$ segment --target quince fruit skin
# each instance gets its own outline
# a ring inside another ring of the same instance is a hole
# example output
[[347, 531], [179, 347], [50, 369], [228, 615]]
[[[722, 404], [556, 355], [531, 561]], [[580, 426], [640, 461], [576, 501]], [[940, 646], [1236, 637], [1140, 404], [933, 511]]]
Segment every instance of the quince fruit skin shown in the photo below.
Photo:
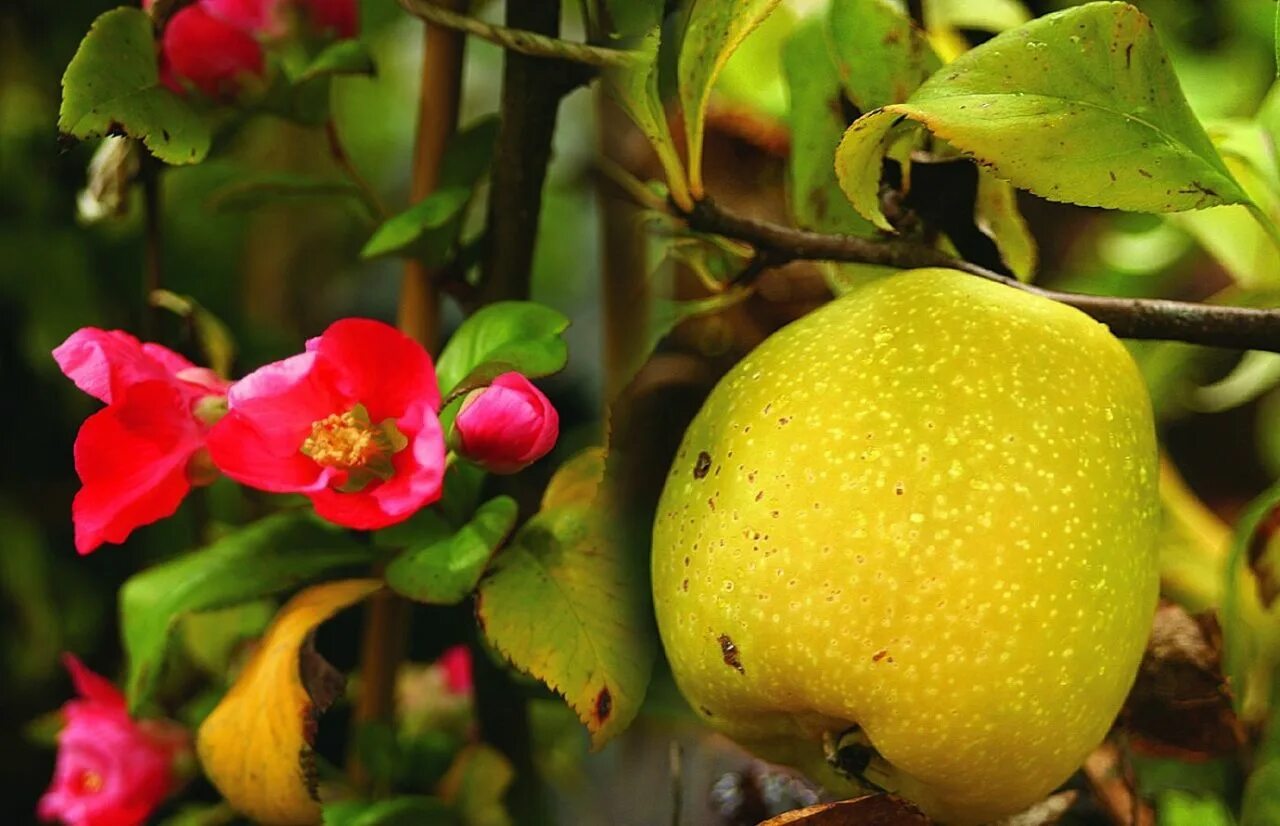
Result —
[[1105, 736], [1134, 680], [1157, 602], [1157, 450], [1149, 398], [1133, 360], [1106, 328], [1073, 308], [955, 270], [927, 269], [898, 274], [838, 299], [774, 334], [724, 377], [690, 426], [669, 474], [656, 516], [651, 566], [659, 630], [678, 686], [706, 723], [768, 759], [797, 765], [839, 792], [856, 790], [823, 758], [842, 733], [864, 744], [865, 777], [914, 801], [942, 824], [980, 824], [1024, 810], [1060, 785]]

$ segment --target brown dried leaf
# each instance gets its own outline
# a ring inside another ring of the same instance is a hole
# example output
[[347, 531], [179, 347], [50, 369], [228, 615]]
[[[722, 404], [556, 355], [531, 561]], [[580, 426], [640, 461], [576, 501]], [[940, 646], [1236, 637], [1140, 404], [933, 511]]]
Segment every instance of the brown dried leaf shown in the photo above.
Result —
[[1074, 804], [1079, 796], [1077, 791], [1069, 790], [1055, 794], [1036, 804], [1023, 812], [1001, 820], [993, 826], [1052, 826], [1060, 821]]
[[1235, 752], [1243, 741], [1244, 731], [1232, 708], [1231, 695], [1221, 669], [1221, 632], [1212, 614], [1204, 614], [1193, 617], [1178, 605], [1164, 604], [1157, 611], [1153, 628], [1137, 679], [1120, 717], [1121, 724], [1129, 735], [1135, 749], [1143, 753], [1193, 760]]
[[760, 824], [760, 826], [928, 826], [931, 822], [925, 815], [905, 800], [891, 795], [876, 794], [832, 803], [824, 803], [782, 814]]

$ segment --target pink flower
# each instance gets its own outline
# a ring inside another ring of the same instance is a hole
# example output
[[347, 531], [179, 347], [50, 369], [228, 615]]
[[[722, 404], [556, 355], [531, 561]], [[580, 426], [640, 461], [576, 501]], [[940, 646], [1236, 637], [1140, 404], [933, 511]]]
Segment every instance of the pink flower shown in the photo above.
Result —
[[246, 4], [206, 0], [181, 9], [170, 18], [162, 33], [160, 63], [161, 81], [174, 93], [185, 94], [188, 86], [194, 86], [206, 96], [217, 99], [230, 99], [242, 92], [250, 78], [262, 78], [265, 73], [264, 50], [248, 24], [265, 25], [266, 18], [251, 17], [245, 9], [238, 7]]
[[76, 470], [82, 483], [72, 508], [77, 550], [86, 555], [104, 542], [122, 543], [134, 529], [173, 514], [193, 484], [209, 481], [203, 450], [208, 427], [204, 419], [215, 413], [228, 384], [206, 369], [197, 367], [178, 354], [159, 345], [142, 343], [128, 333], [83, 327], [52, 352], [62, 371], [82, 390], [108, 405], [87, 419], [81, 427], [74, 448]]
[[447, 691], [454, 695], [466, 695], [472, 692], [472, 665], [471, 654], [465, 645], [456, 645], [447, 649], [441, 654], [436, 663], [443, 673]]
[[518, 471], [545, 455], [554, 445], [558, 436], [558, 414], [548, 399], [521, 374], [510, 372], [498, 376], [488, 387], [474, 391], [467, 396], [455, 420], [452, 438], [460, 454], [494, 473], [507, 474]]
[[37, 812], [43, 821], [60, 820], [70, 826], [133, 826], [144, 822], [150, 813], [177, 785], [173, 761], [190, 747], [188, 734], [176, 724], [158, 721], [135, 722], [128, 716], [124, 698], [111, 683], [84, 667], [73, 655], [63, 656], [80, 699], [70, 700], [61, 708], [65, 724], [58, 738], [59, 747], [53, 782], [39, 801]]
[[359, 27], [359, 8], [357, 0], [301, 0], [301, 4], [308, 14], [314, 28], [323, 33], [331, 33], [341, 38], [355, 38]]
[[440, 400], [434, 368], [427, 352], [416, 342], [380, 321], [348, 319], [334, 323], [319, 337], [308, 342], [304, 353], [263, 367], [233, 385], [228, 395], [229, 412], [210, 432], [209, 447], [215, 465], [227, 475], [247, 485], [269, 491], [302, 493], [310, 497], [320, 515], [343, 526], [371, 531], [401, 521], [440, 497], [445, 465], [443, 438], [437, 416]]

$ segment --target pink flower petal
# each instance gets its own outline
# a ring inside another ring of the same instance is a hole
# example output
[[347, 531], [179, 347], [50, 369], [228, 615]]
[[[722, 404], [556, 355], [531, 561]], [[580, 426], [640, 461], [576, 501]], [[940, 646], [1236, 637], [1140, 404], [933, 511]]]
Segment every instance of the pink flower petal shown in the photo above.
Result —
[[334, 323], [323, 333], [312, 352], [338, 373], [337, 386], [343, 397], [365, 405], [373, 422], [402, 417], [411, 404], [426, 399], [435, 411], [439, 409], [440, 399], [435, 372], [430, 356], [420, 344], [387, 324], [369, 319], [345, 319]]
[[228, 408], [243, 422], [257, 429], [263, 439], [259, 446], [264, 446], [281, 459], [298, 453], [304, 440], [310, 435], [313, 423], [335, 412], [343, 412], [352, 406], [334, 389], [330, 369], [319, 363], [316, 354], [304, 353], [262, 367], [235, 383], [228, 392]]
[[173, 514], [190, 488], [186, 473], [186, 462], [204, 443], [199, 427], [190, 414], [188, 401], [184, 394], [166, 381], [151, 381], [131, 386], [122, 398], [83, 422], [75, 444], [75, 466], [83, 484], [73, 503], [77, 550], [84, 555], [105, 542], [122, 543], [134, 529]]
[[[83, 328], [70, 335], [52, 354], [62, 371], [82, 391], [108, 404], [127, 387], [140, 382], [167, 378], [170, 373], [166, 364], [156, 360], [135, 337], [118, 330], [107, 331], [96, 328]], [[156, 352], [161, 350], [176, 359], [182, 359], [177, 354], [152, 344]], [[183, 360], [186, 367], [193, 366]]]
[[332, 469], [323, 468], [301, 452], [301, 440], [295, 443], [293, 451], [282, 452], [280, 443], [269, 441], [251, 419], [244, 413], [232, 411], [216, 424], [208, 435], [207, 443], [212, 461], [221, 472], [240, 483], [271, 492], [282, 493], [307, 493], [327, 488], [333, 473]]

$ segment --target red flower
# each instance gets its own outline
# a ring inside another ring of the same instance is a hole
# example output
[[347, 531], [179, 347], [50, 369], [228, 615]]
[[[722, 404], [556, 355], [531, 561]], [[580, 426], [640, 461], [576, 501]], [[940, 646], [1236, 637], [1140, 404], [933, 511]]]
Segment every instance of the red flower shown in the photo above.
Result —
[[460, 454], [494, 473], [507, 474], [518, 471], [545, 455], [554, 445], [558, 436], [558, 414], [548, 399], [521, 374], [510, 372], [499, 376], [487, 387], [468, 394], [455, 420], [452, 438]]
[[180, 10], [170, 18], [162, 33], [160, 61], [162, 82], [175, 93], [185, 94], [188, 86], [193, 86], [211, 98], [224, 99], [233, 98], [243, 90], [247, 79], [265, 76], [264, 50], [254, 35], [255, 30], [245, 24], [265, 25], [266, 18], [250, 18], [240, 6], [245, 4], [205, 0]]
[[65, 724], [58, 738], [59, 748], [53, 781], [39, 802], [37, 811], [42, 820], [60, 820], [70, 826], [133, 826], [141, 823], [175, 787], [174, 759], [190, 748], [188, 734], [175, 724], [157, 721], [136, 722], [128, 716], [124, 698], [111, 683], [84, 667], [73, 655], [63, 657], [80, 699], [68, 701], [62, 709]]
[[213, 461], [222, 472], [247, 485], [269, 491], [303, 493], [311, 498], [320, 516], [347, 527], [371, 530], [397, 523], [440, 497], [445, 464], [443, 440], [437, 414], [441, 400], [431, 359], [420, 345], [382, 322], [348, 318], [331, 325], [322, 336], [307, 343], [306, 352], [263, 367], [236, 383], [228, 393], [229, 412], [210, 432], [209, 446]]
[[331, 33], [340, 38], [355, 38], [359, 27], [359, 9], [357, 0], [301, 0], [301, 4], [305, 9], [314, 27], [322, 33]]
[[437, 665], [443, 673], [447, 691], [454, 695], [463, 695], [470, 694], [472, 690], [472, 667], [471, 654], [465, 645], [455, 645], [445, 650], [437, 660]]
[[193, 483], [208, 481], [207, 462], [202, 461], [207, 418], [218, 406], [228, 384], [208, 370], [196, 367], [176, 353], [156, 344], [143, 344], [125, 332], [84, 328], [73, 334], [52, 353], [60, 368], [82, 390], [109, 405], [88, 418], [79, 430], [74, 449], [76, 470], [83, 484], [72, 505], [77, 550], [85, 555], [104, 542], [122, 543], [134, 529], [173, 514]]

